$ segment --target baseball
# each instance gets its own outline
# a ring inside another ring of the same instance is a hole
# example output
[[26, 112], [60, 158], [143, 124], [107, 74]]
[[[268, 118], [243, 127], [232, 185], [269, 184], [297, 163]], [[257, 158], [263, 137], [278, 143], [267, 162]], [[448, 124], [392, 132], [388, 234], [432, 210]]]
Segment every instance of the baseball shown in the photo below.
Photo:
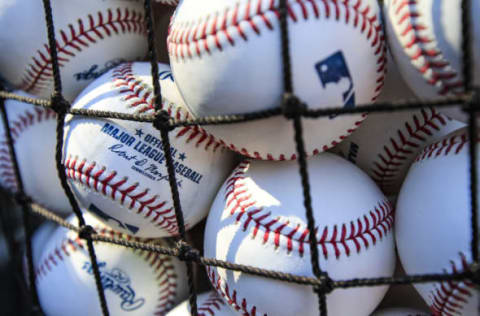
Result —
[[[5, 104], [10, 130], [14, 143], [14, 148], [25, 192], [36, 202], [64, 217], [71, 213], [71, 207], [59, 180], [55, 159], [56, 137], [56, 114], [49, 109], [13, 100], [6, 100]], [[0, 120], [0, 185], [13, 192], [18, 191], [18, 184], [15, 175], [14, 167], [7, 143], [6, 130], [2, 120]], [[15, 94], [28, 97], [33, 96], [17, 90]]]
[[[297, 163], [293, 161], [275, 162], [246, 160], [239, 164], [220, 190], [213, 204], [207, 220], [204, 245], [204, 256], [255, 267], [303, 276], [312, 276], [307, 224], [303, 202], [302, 188]], [[342, 158], [329, 153], [324, 153], [308, 160], [309, 171], [320, 263], [321, 268], [334, 280], [356, 278], [383, 277], [393, 276], [395, 257], [393, 234], [393, 208], [372, 180], [358, 168]], [[248, 315], [300, 315], [305, 316], [318, 315], [318, 300], [311, 287], [278, 281], [207, 265], [207, 273], [214, 288], [238, 312]], [[326, 296], [329, 315], [348, 315], [365, 316], [370, 315], [383, 298], [389, 286], [338, 289]], [[355, 301], [363, 304], [344, 304]]]
[[[279, 1], [212, 0], [205, 3], [194, 0], [184, 0], [179, 3], [173, 16], [167, 41], [172, 69], [180, 91], [187, 104], [195, 116], [200, 116], [247, 113], [280, 106], [284, 89], [282, 78], [281, 39], [279, 21]], [[352, 108], [360, 104], [370, 103], [376, 99], [383, 85], [386, 60], [386, 52], [378, 5], [375, 0], [321, 1], [302, 0], [298, 1], [287, 1], [293, 84], [297, 95], [313, 109], [340, 106]], [[231, 149], [251, 158], [269, 160], [288, 160], [297, 158], [292, 122], [279, 116], [273, 118], [241, 124], [210, 126], [204, 128], [220, 139]], [[304, 137], [307, 154], [317, 154], [335, 145], [354, 130], [364, 120], [364, 115], [346, 115], [304, 120]]]
[[43, 250], [47, 242], [59, 226], [55, 223], [47, 220], [38, 227], [35, 231], [32, 236], [32, 254], [34, 266], [38, 264], [42, 255]]
[[[396, 239], [399, 256], [407, 274], [451, 273], [464, 270], [472, 260], [470, 251], [471, 233], [471, 214], [470, 207], [468, 138], [466, 129], [461, 129], [426, 147], [417, 157], [410, 169], [399, 194], [396, 212]], [[470, 281], [445, 281], [434, 283], [416, 283], [415, 287], [435, 315], [474, 315], [478, 309], [478, 295]]]
[[390, 308], [379, 310], [373, 313], [371, 316], [430, 316], [433, 315], [427, 312], [409, 308], [405, 308], [401, 307], [403, 308]]
[[372, 178], [386, 195], [397, 195], [410, 165], [425, 146], [439, 139], [457, 129], [462, 128], [465, 124], [451, 119], [432, 108], [409, 111], [401, 111], [390, 113], [371, 113], [358, 129], [341, 143], [330, 150], [341, 155], [361, 168]]
[[[143, 58], [147, 51], [146, 33], [142, 1], [130, 0], [71, 0], [67, 1], [51, 0], [52, 12], [54, 22], [58, 56], [64, 97], [71, 102], [91, 81], [121, 62]], [[0, 33], [0, 46], [2, 50], [0, 57], [0, 71], [6, 80], [17, 87], [34, 95], [46, 98], [53, 94], [53, 72], [47, 36], [47, 30], [42, 1], [8, 0], [0, 3], [0, 28], [7, 31]]]
[[[417, 110], [386, 113], [371, 113], [359, 128], [338, 145], [332, 148], [329, 152], [339, 154], [358, 166], [374, 179], [382, 191], [393, 199], [398, 193], [402, 182], [410, 165], [424, 146], [442, 137], [455, 130], [465, 126], [464, 124], [453, 120], [442, 114], [432, 107]], [[385, 85], [379, 97], [379, 102], [389, 102], [401, 100], [415, 100], [416, 98], [402, 78], [395, 63], [389, 57], [388, 68], [388, 75], [385, 81]]]
[[[128, 248], [100, 242], [95, 242], [95, 250], [98, 261], [102, 283], [108, 306], [111, 315], [163, 315], [177, 303], [186, 298], [188, 294], [185, 265], [175, 258], [146, 251]], [[36, 274], [36, 283], [40, 304], [45, 314], [50, 316], [79, 315], [102, 315], [86, 241], [79, 238], [77, 233], [60, 226], [50, 237], [44, 246], [41, 257], [35, 268]], [[84, 214], [87, 224], [92, 225], [99, 234], [136, 241], [151, 242], [151, 240], [142, 240], [118, 233], [106, 228], [88, 214]], [[76, 218], [72, 215], [69, 220], [70, 223], [77, 224]], [[158, 240], [154, 242], [164, 245], [162, 241]]]
[[[81, 205], [113, 228], [138, 237], [160, 237], [177, 235], [178, 231], [163, 146], [159, 131], [155, 129], [151, 123], [143, 123], [114, 119], [69, 116], [66, 121], [64, 155], [64, 165], [68, 180]], [[205, 217], [217, 191], [233, 167], [233, 154], [225, 148], [212, 136], [199, 127], [178, 127], [170, 133], [171, 150], [186, 228], [192, 227]], [[150, 63], [125, 63], [111, 70], [96, 80], [83, 91], [74, 104], [72, 108], [99, 110], [135, 114], [154, 114], [152, 81]], [[178, 119], [186, 119], [190, 116], [176, 87], [168, 65], [159, 64], [159, 69], [162, 92], [162, 108]]]
[[[31, 239], [32, 255], [32, 259], [33, 267], [37, 266], [41, 258], [43, 250], [47, 242], [52, 234], [54, 233], [58, 226], [56, 223], [47, 220], [38, 227], [33, 234]], [[26, 253], [26, 245], [22, 250], [23, 255], [22, 262], [22, 266], [25, 280], [28, 286], [30, 286], [29, 272], [28, 267]]]
[[[197, 296], [197, 306], [198, 316], [235, 316], [237, 315], [229, 306], [214, 290], [210, 292], [202, 293]], [[191, 316], [191, 310], [188, 299], [169, 312], [166, 316]]]
[[[385, 18], [387, 31], [389, 35], [389, 45], [395, 60], [405, 80], [416, 94], [423, 99], [437, 99], [444, 96], [454, 96], [463, 92], [462, 51], [461, 1], [441, 0], [415, 0], [406, 2], [399, 0], [387, 0], [385, 4]], [[475, 84], [480, 83], [480, 22], [477, 17], [480, 12], [480, 2], [473, 0], [472, 5], [472, 41], [474, 65], [472, 69]], [[445, 113], [457, 119], [466, 118], [459, 108], [451, 108]]]

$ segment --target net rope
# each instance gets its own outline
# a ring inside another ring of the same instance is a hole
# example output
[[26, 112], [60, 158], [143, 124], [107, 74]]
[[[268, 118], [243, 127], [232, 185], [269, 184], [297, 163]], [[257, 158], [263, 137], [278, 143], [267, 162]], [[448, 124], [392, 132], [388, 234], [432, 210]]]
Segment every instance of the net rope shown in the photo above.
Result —
[[[424, 283], [436, 281], [471, 281], [478, 287], [480, 279], [479, 269], [478, 228], [477, 165], [473, 162], [477, 161], [477, 125], [476, 116], [480, 106], [480, 89], [473, 86], [472, 59], [471, 4], [470, 0], [462, 0], [462, 42], [464, 86], [466, 92], [458, 97], [426, 102], [405, 100], [372, 104], [347, 109], [336, 107], [312, 110], [296, 96], [292, 79], [292, 69], [289, 42], [287, 0], [280, 0], [281, 55], [282, 53], [284, 95], [282, 104], [278, 108], [238, 115], [213, 116], [183, 120], [179, 120], [169, 117], [168, 113], [161, 110], [161, 91], [159, 80], [157, 58], [154, 46], [154, 31], [151, 4], [151, 0], [144, 0], [149, 58], [153, 83], [155, 111], [154, 115], [116, 113], [107, 111], [72, 109], [62, 94], [62, 86], [56, 49], [50, 49], [54, 82], [54, 92], [49, 100], [21, 96], [8, 92], [0, 84], [0, 109], [6, 132], [8, 146], [11, 155], [19, 190], [14, 195], [2, 189], [2, 193], [9, 195], [21, 207], [24, 228], [26, 236], [26, 257], [32, 300], [32, 313], [40, 310], [32, 256], [32, 216], [39, 216], [78, 233], [80, 238], [86, 240], [101, 309], [104, 316], [110, 315], [101, 281], [99, 268], [95, 252], [94, 242], [99, 242], [152, 252], [178, 258], [186, 263], [188, 283], [190, 295], [189, 300], [193, 315], [198, 315], [194, 282], [193, 265], [213, 266], [287, 282], [310, 286], [318, 297], [320, 316], [327, 316], [326, 295], [334, 290], [356, 287], [401, 284]], [[333, 115], [346, 115], [360, 113], [386, 113], [431, 107], [461, 107], [469, 116], [469, 162], [471, 214], [471, 239], [470, 250], [473, 261], [469, 268], [460, 272], [436, 274], [409, 275], [398, 277], [361, 278], [346, 280], [334, 280], [320, 268], [316, 234], [309, 234], [309, 239], [313, 277], [300, 276], [204, 257], [191, 244], [187, 238], [173, 160], [170, 148], [169, 132], [181, 126], [231, 124], [264, 119], [281, 115], [290, 120], [294, 128], [297, 157], [303, 192], [303, 201], [309, 232], [315, 230], [307, 161], [303, 137], [302, 118], [318, 118]], [[91, 227], [86, 224], [79, 207], [68, 184], [62, 162], [63, 133], [64, 121], [67, 114], [89, 117], [108, 118], [150, 123], [157, 129], [162, 140], [172, 197], [179, 234], [175, 247], [168, 247], [100, 235]], [[16, 157], [5, 108], [5, 100], [16, 100], [54, 110], [57, 114], [57, 143], [55, 156], [59, 178], [79, 223], [78, 227], [73, 225], [38, 204], [25, 194], [21, 175]], [[55, 47], [55, 33], [50, 0], [43, 0], [49, 47]], [[2, 221], [9, 217], [2, 216]]]

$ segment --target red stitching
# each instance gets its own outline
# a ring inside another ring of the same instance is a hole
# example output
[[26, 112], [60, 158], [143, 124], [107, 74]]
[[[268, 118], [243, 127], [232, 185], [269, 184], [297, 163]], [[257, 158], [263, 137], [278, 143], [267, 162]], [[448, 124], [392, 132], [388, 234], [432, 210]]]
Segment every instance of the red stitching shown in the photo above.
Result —
[[[120, 93], [125, 95], [124, 98], [130, 108], [134, 108], [137, 113], [145, 113], [154, 112], [154, 95], [151, 87], [151, 83], [144, 82], [140, 77], [136, 76], [133, 70], [133, 63], [123, 63], [113, 71], [113, 77], [115, 82], [115, 86], [120, 89]], [[215, 152], [218, 148], [223, 148], [222, 142], [216, 140], [214, 136], [208, 133], [199, 126], [186, 126], [176, 129], [176, 138], [184, 137], [187, 143], [194, 142], [197, 147], [203, 146], [205, 150], [211, 150]], [[172, 104], [167, 99], [162, 99], [162, 109], [166, 110], [170, 116], [178, 120], [184, 120], [191, 119], [191, 115], [183, 108], [179, 105]]]
[[[215, 268], [208, 266], [206, 266], [206, 271], [209, 279], [212, 285], [217, 292], [225, 299], [227, 303], [243, 316], [257, 316], [257, 307], [253, 305], [254, 306], [249, 306], [245, 298], [239, 298], [235, 289], [231, 289], [226, 282], [220, 278], [220, 276], [215, 273]], [[222, 287], [222, 283], [225, 285]]]
[[[211, 44], [221, 51], [236, 44], [236, 39], [248, 41], [245, 29], [251, 28], [257, 35], [261, 35], [262, 26], [269, 30], [273, 30], [273, 18], [279, 19], [280, 15], [277, 0], [259, 0], [256, 6], [252, 5], [252, 0], [247, 0], [245, 7], [237, 5], [233, 8], [226, 8], [223, 13], [201, 19], [197, 21], [183, 22], [171, 25], [167, 41], [170, 56], [183, 59], [187, 58], [200, 57], [206, 53], [211, 54], [212, 49]], [[372, 47], [376, 47], [375, 54], [377, 58], [377, 84], [372, 102], [376, 100], [383, 86], [386, 69], [386, 46], [384, 42], [384, 34], [376, 16], [371, 14], [371, 9], [368, 5], [362, 11], [363, 1], [359, 0], [353, 5], [354, 0], [338, 2], [334, 0], [297, 0], [288, 2], [288, 15], [293, 22], [314, 18], [319, 20], [323, 16], [327, 19], [331, 18], [341, 22], [340, 10], [339, 6], [343, 5], [347, 10], [343, 19], [346, 24], [352, 22], [355, 27], [359, 27], [361, 31], [371, 43]], [[245, 148], [239, 148], [232, 144], [227, 144], [221, 141], [224, 146], [249, 158], [267, 160], [296, 160], [296, 154], [286, 157], [283, 153], [276, 157], [269, 153], [263, 155], [258, 152], [250, 152]], [[321, 151], [325, 151], [335, 146], [354, 131], [367, 115], [363, 114], [361, 119], [354, 123], [354, 127], [349, 129], [329, 144], [323, 146]], [[320, 149], [315, 149], [307, 155], [314, 155], [319, 153]], [[240, 37], [234, 38], [231, 33], [238, 33]], [[213, 37], [214, 41], [210, 42], [206, 39]], [[192, 51], [191, 45], [195, 46]]]
[[77, 157], [72, 157], [70, 154], [64, 164], [67, 178], [72, 181], [76, 181], [117, 202], [131, 210], [135, 210], [137, 214], [142, 214], [145, 219], [149, 219], [151, 223], [172, 235], [178, 234], [178, 229], [174, 209], [167, 205], [167, 201], [161, 201], [159, 195], [151, 195], [148, 188], [140, 189], [138, 183], [128, 183], [128, 177], [119, 177], [116, 171], [108, 171], [106, 167], [100, 167], [94, 162], [89, 162], [85, 159], [80, 161]]
[[[60, 29], [57, 33], [57, 46], [59, 66], [62, 67], [83, 50], [105, 37], [110, 37], [114, 34], [127, 33], [146, 34], [143, 14], [127, 8], [123, 11], [119, 8], [115, 9], [115, 14], [110, 8], [105, 12], [97, 12], [96, 22], [95, 17], [89, 14], [87, 19], [78, 19], [76, 25], [69, 24], [67, 29]], [[36, 56], [32, 56], [32, 61], [25, 69], [21, 87], [23, 91], [38, 92], [47, 87], [52, 80], [53, 76], [53, 72], [51, 63], [50, 50], [48, 44], [44, 44], [37, 52]]]
[[[257, 35], [261, 35], [261, 30], [264, 25], [269, 30], [274, 30], [272, 19], [280, 17], [277, 0], [259, 0], [255, 9], [251, 0], [247, 0], [245, 7], [238, 5], [233, 8], [226, 8], [222, 14], [209, 15], [204, 19], [198, 21], [184, 22], [171, 25], [167, 42], [170, 55], [179, 58], [187, 58], [200, 57], [206, 52], [210, 54], [213, 48], [207, 38], [214, 37], [214, 46], [220, 50], [235, 45], [235, 39], [230, 32], [233, 28], [244, 41], [248, 41], [245, 28], [251, 28]], [[355, 4], [351, 4], [354, 0], [341, 2], [330, 0], [297, 0], [288, 2], [288, 15], [293, 22], [314, 18], [319, 20], [323, 14], [326, 19], [331, 18], [341, 22], [339, 5], [344, 5], [346, 13], [342, 20], [348, 25], [352, 20], [355, 27], [359, 27], [361, 31], [371, 43], [372, 47], [376, 47], [375, 55], [377, 56], [378, 74], [375, 100], [383, 85], [386, 62], [386, 47], [383, 32], [376, 15], [371, 15], [371, 8], [367, 5], [364, 10], [359, 10], [363, 5], [362, 0], [358, 0]], [[195, 44], [195, 50], [193, 54], [189, 44]], [[329, 14], [332, 10], [336, 14]]]
[[[226, 207], [230, 209], [230, 216], [236, 216], [236, 221], [241, 224], [244, 231], [253, 226], [252, 238], [260, 237], [263, 243], [272, 242], [277, 249], [282, 244], [281, 239], [285, 240], [283, 244], [288, 253], [297, 250], [300, 256], [304, 254], [309, 232], [306, 227], [301, 227], [299, 223], [294, 227], [290, 225], [290, 222], [279, 217], [273, 218], [268, 210], [255, 206], [256, 202], [244, 181], [250, 162], [246, 159], [236, 169], [226, 183], [225, 193]], [[328, 245], [333, 246], [333, 254], [338, 260], [343, 251], [347, 257], [355, 250], [358, 254], [363, 249], [375, 244], [390, 232], [393, 226], [394, 214], [393, 209], [388, 201], [379, 201], [377, 205], [365, 215], [349, 222], [331, 227], [327, 226], [321, 228], [317, 227], [315, 232], [317, 236], [318, 244], [325, 259], [331, 254]], [[350, 246], [353, 242], [354, 247]]]
[[[251, 159], [264, 160], [275, 161], [296, 160], [298, 155], [293, 154], [289, 157], [285, 156], [285, 154], [279, 154], [277, 157], [270, 153], [262, 154], [256, 151], [252, 153], [245, 148], [239, 148], [232, 143], [228, 144], [224, 141], [220, 139], [219, 141], [221, 145], [246, 157]], [[334, 140], [328, 145], [324, 145], [320, 151], [317, 147], [310, 152], [306, 152], [308, 156], [316, 155], [320, 153], [328, 150], [333, 147], [337, 145], [344, 139], [356, 130], [367, 116], [367, 114], [363, 113], [361, 115], [361, 119], [355, 122], [354, 123], [354, 127], [347, 130], [345, 134], [339, 136], [338, 139]]]
[[[431, 303], [430, 308], [434, 316], [453, 316], [462, 314], [462, 310], [464, 306], [473, 295], [474, 285], [471, 281], [457, 281], [451, 280], [437, 283], [434, 284], [434, 289], [430, 292], [431, 298]], [[461, 267], [458, 267], [456, 263], [452, 260], [450, 262], [452, 273], [458, 273], [462, 270], [466, 270], [470, 268], [464, 253], [460, 253], [461, 263]], [[444, 269], [444, 273], [448, 273], [447, 269]]]
[[[419, 154], [415, 160], [415, 162], [427, 159], [432, 159], [443, 156], [446, 156], [450, 154], [458, 154], [464, 149], [469, 146], [464, 146], [469, 142], [469, 138], [466, 131], [465, 132], [451, 136], [442, 140], [425, 147], [421, 154]], [[479, 143], [480, 139], [476, 141]]]
[[210, 292], [207, 299], [200, 305], [199, 305], [197, 309], [198, 313], [198, 316], [214, 316], [216, 312], [220, 312], [222, 307], [226, 305], [226, 303], [218, 296], [216, 292]]
[[[160, 288], [158, 302], [154, 315], [162, 315], [167, 311], [171, 309], [175, 304], [178, 277], [175, 271], [173, 263], [170, 257], [156, 253], [138, 249], [129, 249], [145, 260], [152, 268], [156, 274], [156, 280]], [[78, 237], [74, 239], [68, 238], [63, 241], [60, 246], [55, 248], [51, 253], [47, 254], [45, 259], [35, 268], [35, 276], [36, 282], [40, 282], [44, 278], [51, 272], [53, 268], [61, 263], [73, 253], [80, 249], [86, 249], [85, 241]], [[95, 228], [98, 234], [104, 236], [108, 235], [110, 237], [129, 241], [142, 242], [152, 242], [154, 239], [141, 239], [124, 234], [102, 227], [96, 226]]]
[[[425, 49], [425, 44], [435, 43], [435, 39], [430, 36], [428, 32], [428, 26], [419, 21], [422, 17], [420, 13], [417, 9], [417, 0], [393, 0], [392, 5], [393, 12], [397, 19], [396, 23], [399, 27], [406, 22], [406, 26], [400, 31], [400, 35], [404, 41], [408, 41], [404, 46], [406, 52], [409, 56], [411, 60], [417, 62], [423, 58], [426, 61], [420, 66], [414, 66], [424, 77], [427, 83], [431, 85], [439, 88], [438, 92], [441, 96], [449, 93], [460, 94], [463, 90], [463, 82], [459, 75], [444, 57], [440, 49], [436, 47]], [[415, 48], [415, 53], [407, 53], [411, 48]], [[426, 78], [427, 72], [431, 72], [431, 78]], [[409, 36], [413, 37], [409, 41]]]
[[372, 173], [372, 177], [382, 189], [396, 181], [398, 176], [405, 161], [412, 157], [423, 144], [428, 137], [432, 136], [434, 132], [439, 130], [447, 124], [447, 118], [432, 108], [421, 109], [421, 118], [414, 114], [411, 121], [406, 121], [403, 127], [397, 130], [396, 133], [383, 148], [382, 152], [377, 155], [377, 159], [373, 162]]
[[[25, 110], [23, 113], [19, 114], [14, 118], [9, 118], [9, 125], [14, 145], [24, 131], [36, 124], [46, 120], [56, 119], [56, 115], [55, 112], [47, 108], [39, 107], [37, 106], [32, 108], [33, 113], [29, 110]], [[3, 185], [8, 189], [13, 191], [17, 191], [17, 181], [10, 153], [6, 139], [6, 135], [4, 135], [4, 141], [0, 141], [0, 178]]]

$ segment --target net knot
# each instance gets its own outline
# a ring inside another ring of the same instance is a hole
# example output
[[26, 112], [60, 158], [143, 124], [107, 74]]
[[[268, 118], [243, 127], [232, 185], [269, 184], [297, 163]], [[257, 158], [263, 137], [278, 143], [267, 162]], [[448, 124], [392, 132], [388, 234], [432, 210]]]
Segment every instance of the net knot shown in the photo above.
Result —
[[469, 113], [477, 114], [478, 115], [480, 111], [480, 87], [474, 87], [472, 90], [471, 94], [469, 94], [470, 98], [463, 106], [462, 108], [464, 112]]
[[326, 272], [322, 272], [320, 277], [319, 280], [322, 283], [314, 287], [314, 292], [318, 294], [327, 294], [331, 293], [334, 289], [334, 285], [332, 280], [328, 275]]
[[53, 93], [51, 97], [51, 109], [59, 115], [65, 115], [70, 107], [70, 104], [61, 94], [57, 93]]
[[195, 262], [199, 261], [199, 257], [200, 257], [199, 251], [194, 248], [187, 243], [183, 241], [178, 241], [180, 242], [177, 242], [178, 255], [178, 259], [182, 261], [195, 261]]
[[284, 116], [288, 119], [292, 119], [303, 115], [306, 109], [306, 105], [302, 103], [298, 97], [293, 94], [289, 93], [285, 93], [283, 96], [282, 107], [282, 111]]
[[88, 225], [83, 225], [85, 226], [81, 226], [78, 234], [81, 239], [90, 240], [92, 239], [92, 235], [96, 233], [96, 232], [92, 226]]
[[170, 131], [174, 129], [171, 125], [171, 118], [167, 111], [162, 110], [156, 113], [155, 118], [153, 122], [154, 127], [159, 130], [161, 131], [166, 130], [166, 131]]
[[472, 282], [476, 284], [478, 286], [480, 286], [480, 267], [479, 263], [475, 263], [475, 262], [471, 264], [468, 269], [471, 274], [471, 278]]
[[23, 192], [16, 192], [14, 196], [15, 201], [20, 205], [26, 205], [32, 203], [32, 199], [27, 195]]

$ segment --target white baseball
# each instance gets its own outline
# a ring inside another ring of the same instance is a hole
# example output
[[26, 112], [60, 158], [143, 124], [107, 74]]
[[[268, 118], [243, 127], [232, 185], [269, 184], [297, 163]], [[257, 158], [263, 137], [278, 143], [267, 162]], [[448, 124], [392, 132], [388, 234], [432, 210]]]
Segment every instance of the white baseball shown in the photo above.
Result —
[[[202, 293], [197, 296], [197, 306], [198, 316], [236, 316], [237, 314], [229, 306], [214, 290], [210, 292]], [[191, 316], [191, 310], [188, 299], [169, 312], [166, 316]]]
[[[32, 255], [32, 262], [34, 267], [38, 265], [47, 242], [58, 226], [56, 223], [47, 220], [38, 227], [33, 234], [31, 239]], [[26, 247], [22, 248], [23, 258], [23, 269], [25, 280], [28, 285], [30, 284], [29, 273], [27, 262], [26, 251]]]
[[[14, 141], [14, 148], [25, 192], [36, 202], [61, 215], [65, 216], [71, 213], [71, 207], [59, 180], [55, 159], [56, 139], [56, 115], [52, 110], [13, 100], [6, 100], [5, 103], [11, 134]], [[13, 192], [18, 191], [18, 185], [11, 156], [7, 145], [6, 128], [0, 119], [0, 185]], [[28, 97], [33, 97], [21, 91], [17, 90], [15, 94]]]
[[[468, 138], [466, 129], [462, 129], [449, 135], [443, 139], [426, 147], [418, 156], [410, 169], [399, 194], [396, 213], [396, 239], [399, 256], [407, 274], [417, 274], [450, 273], [463, 270], [472, 261], [470, 252], [471, 232], [471, 216], [470, 207]], [[415, 287], [435, 315], [475, 315], [478, 305], [478, 295], [470, 281], [446, 281], [434, 283], [416, 283]]]
[[424, 311], [418, 310], [417, 309], [405, 308], [401, 307], [403, 308], [390, 308], [379, 310], [373, 313], [371, 316], [431, 316], [431, 314]]
[[[67, 118], [65, 133], [64, 162], [67, 177], [81, 204], [91, 212], [114, 228], [137, 237], [160, 237], [177, 235], [178, 231], [163, 147], [159, 131], [154, 128], [152, 123], [142, 123], [130, 121], [71, 116]], [[178, 189], [186, 226], [190, 228], [205, 217], [218, 189], [233, 167], [233, 155], [214, 138], [199, 127], [178, 127], [170, 133], [170, 139]], [[134, 114], [154, 114], [152, 81], [150, 63], [126, 63], [111, 70], [92, 83], [77, 99], [72, 108], [111, 111]], [[190, 116], [176, 87], [168, 65], [159, 64], [159, 69], [163, 100], [162, 108], [178, 119], [186, 119]]]
[[[99, 265], [101, 279], [109, 310], [111, 315], [162, 315], [172, 308], [179, 302], [186, 298], [188, 293], [187, 286], [185, 265], [176, 258], [149, 252], [106, 243], [94, 242], [95, 250]], [[36, 265], [36, 284], [41, 307], [46, 314], [52, 316], [59, 315], [101, 315], [101, 311], [86, 241], [78, 238], [78, 233], [60, 226], [50, 237], [43, 250], [40, 260]], [[99, 234], [133, 241], [152, 242], [152, 240], [143, 240], [115, 232], [107, 228], [88, 214], [84, 214], [87, 224], [92, 225]], [[69, 219], [69, 223], [78, 224], [73, 214]], [[154, 243], [165, 246], [165, 242], [158, 240]]]
[[[205, 256], [236, 263], [303, 276], [312, 276], [307, 224], [303, 202], [302, 188], [297, 163], [293, 161], [276, 162], [244, 160], [235, 170], [218, 193], [207, 220], [204, 245]], [[308, 160], [313, 209], [317, 227], [317, 235], [320, 266], [334, 280], [342, 279], [393, 276], [395, 257], [393, 234], [393, 208], [372, 180], [358, 168], [342, 158], [329, 153], [323, 153]], [[319, 315], [318, 301], [310, 286], [303, 286], [208, 266], [207, 273], [212, 284], [231, 306], [246, 315], [300, 315], [304, 316]], [[381, 301], [389, 286], [338, 289], [327, 295], [327, 307], [330, 315], [369, 315]], [[355, 301], [363, 304], [344, 304]]]
[[[385, 4], [385, 17], [388, 34], [389, 44], [393, 55], [405, 80], [413, 91], [420, 97], [424, 99], [437, 99], [443, 96], [453, 96], [463, 92], [462, 51], [461, 1], [441, 0], [415, 0], [406, 2], [401, 0], [387, 0]], [[471, 13], [472, 17], [472, 41], [474, 65], [472, 69], [475, 84], [480, 83], [480, 22], [478, 18], [480, 11], [480, 1], [473, 0]], [[446, 109], [446, 113], [456, 119], [466, 118], [459, 108]]]
[[439, 139], [457, 129], [462, 128], [465, 124], [451, 119], [432, 108], [426, 108], [420, 110], [395, 112], [391, 113], [371, 113], [358, 129], [345, 140], [335, 147], [331, 151], [339, 154], [356, 164], [372, 178], [386, 195], [397, 195], [410, 165], [425, 146]]
[[[67, 100], [71, 101], [94, 79], [121, 62], [143, 58], [147, 51], [146, 31], [142, 1], [134, 0], [71, 0], [67, 1], [53, 0], [51, 4], [56, 36], [58, 57], [61, 73], [63, 92]], [[46, 23], [42, 1], [8, 0], [0, 3], [0, 27], [3, 31], [0, 35], [0, 46], [2, 50], [0, 57], [0, 73], [10, 82], [23, 90], [41, 97], [49, 97], [53, 91], [53, 76], [52, 63], [49, 51]]]
[[[183, 0], [179, 4], [172, 19], [168, 41], [171, 66], [180, 91], [195, 116], [246, 113], [273, 108], [281, 105], [283, 89], [282, 77], [283, 73], [279, 19], [279, 0], [213, 0], [205, 3], [194, 0]], [[386, 60], [385, 46], [377, 1], [371, 0], [325, 1], [315, 0], [288, 0], [289, 37], [291, 46], [292, 78], [296, 93], [312, 109], [341, 106], [349, 108], [374, 101], [380, 92], [383, 84]], [[251, 158], [270, 160], [288, 160], [297, 158], [292, 122], [281, 117], [244, 124], [205, 126], [206, 130], [222, 140], [231, 149]], [[359, 125], [365, 115], [350, 115], [304, 120], [304, 137], [307, 154], [312, 155], [326, 150], [339, 142]]]
[[47, 220], [37, 228], [32, 236], [32, 257], [34, 265], [37, 265], [43, 253], [48, 240], [49, 240], [58, 227], [58, 224]]

